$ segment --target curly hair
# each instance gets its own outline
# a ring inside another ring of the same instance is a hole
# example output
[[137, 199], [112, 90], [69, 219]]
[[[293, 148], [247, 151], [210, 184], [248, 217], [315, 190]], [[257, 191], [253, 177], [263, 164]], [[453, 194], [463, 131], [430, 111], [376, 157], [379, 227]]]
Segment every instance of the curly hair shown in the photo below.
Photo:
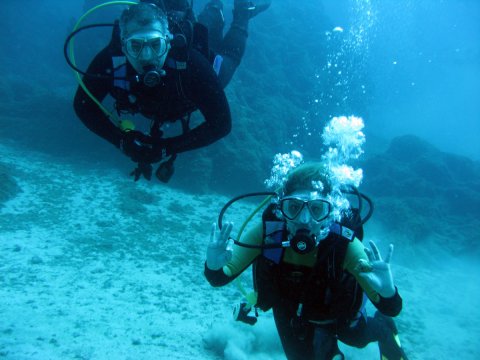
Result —
[[319, 191], [323, 194], [328, 194], [331, 190], [331, 183], [328, 177], [328, 172], [325, 164], [318, 162], [309, 162], [300, 165], [289, 172], [283, 187], [283, 196], [289, 195], [298, 190], [314, 190]]

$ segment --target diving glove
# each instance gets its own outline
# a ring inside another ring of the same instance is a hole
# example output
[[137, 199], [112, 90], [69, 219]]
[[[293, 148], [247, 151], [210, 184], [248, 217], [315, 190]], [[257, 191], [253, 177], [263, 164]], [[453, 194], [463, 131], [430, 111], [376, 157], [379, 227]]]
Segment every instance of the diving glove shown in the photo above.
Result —
[[139, 180], [142, 175], [146, 180], [151, 180], [152, 174], [152, 165], [148, 163], [138, 163], [138, 165], [130, 174], [130, 176], [134, 176], [134, 180], [135, 182]]
[[160, 141], [154, 141], [152, 137], [144, 134], [142, 132], [134, 130], [124, 132], [123, 137], [120, 142], [120, 149], [136, 163], [145, 163], [149, 164], [159, 162], [166, 154], [166, 150], [161, 145]]

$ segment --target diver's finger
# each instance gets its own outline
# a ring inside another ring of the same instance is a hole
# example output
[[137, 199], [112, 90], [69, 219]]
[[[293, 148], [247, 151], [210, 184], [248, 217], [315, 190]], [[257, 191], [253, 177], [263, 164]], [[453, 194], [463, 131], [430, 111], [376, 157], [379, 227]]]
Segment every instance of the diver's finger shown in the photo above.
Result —
[[224, 224], [220, 230], [220, 236], [218, 238], [218, 242], [220, 243], [224, 243], [225, 241], [225, 233], [228, 226], [228, 222], [227, 224]]
[[211, 238], [211, 243], [215, 243], [217, 242], [216, 239], [216, 224], [215, 221], [212, 225], [211, 229], [211, 233], [210, 240]]
[[231, 260], [232, 256], [233, 256], [232, 251], [226, 251], [224, 254], [224, 262], [227, 263]]
[[379, 261], [383, 260], [382, 259], [381, 255], [376, 245], [373, 241], [370, 240], [369, 243], [375, 258], [375, 260]]
[[229, 222], [224, 226], [222, 227], [220, 235], [221, 242], [223, 243], [227, 242], [233, 226], [234, 225], [230, 222]]
[[392, 244], [390, 244], [388, 250], [388, 252], [385, 259], [385, 263], [390, 263], [392, 255], [393, 255], [394, 245]]
[[232, 231], [233, 227], [233, 222], [229, 222], [227, 226], [226, 232], [225, 233], [225, 237], [227, 240], [227, 242], [230, 238], [230, 235]]
[[368, 258], [369, 262], [374, 262], [375, 260], [374, 256], [371, 249], [370, 249], [366, 247], [365, 246], [364, 250]]

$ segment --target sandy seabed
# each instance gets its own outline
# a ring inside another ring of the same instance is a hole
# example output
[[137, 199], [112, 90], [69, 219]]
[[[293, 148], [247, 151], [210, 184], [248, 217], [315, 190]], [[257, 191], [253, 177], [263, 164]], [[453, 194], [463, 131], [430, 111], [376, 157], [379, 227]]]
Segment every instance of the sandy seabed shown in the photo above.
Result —
[[[0, 159], [9, 169], [23, 191], [0, 209], [0, 358], [11, 359], [262, 359], [284, 359], [270, 312], [262, 314], [254, 327], [232, 321], [231, 306], [243, 299], [234, 284], [217, 290], [210, 287], [203, 276], [204, 256], [211, 226], [227, 198], [217, 195], [196, 195], [175, 190], [157, 182], [133, 181], [127, 175], [111, 169], [101, 170], [56, 161], [46, 155], [0, 146]], [[431, 266], [411, 266], [404, 258], [393, 264], [396, 282], [404, 299], [404, 309], [397, 321], [403, 345], [411, 359], [480, 359], [480, 311], [478, 305], [480, 264], [468, 265], [459, 260], [446, 258], [430, 262]], [[378, 359], [376, 344], [360, 350], [342, 346], [348, 359]], [[252, 204], [237, 204], [227, 218], [239, 226], [252, 209]], [[245, 287], [251, 287], [248, 273], [242, 277]]]

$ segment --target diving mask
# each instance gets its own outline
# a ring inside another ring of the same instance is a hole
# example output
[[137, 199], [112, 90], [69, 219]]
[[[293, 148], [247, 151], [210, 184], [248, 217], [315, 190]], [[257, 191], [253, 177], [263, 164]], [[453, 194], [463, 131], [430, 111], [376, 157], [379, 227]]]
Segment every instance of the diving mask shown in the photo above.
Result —
[[327, 218], [331, 211], [331, 205], [328, 201], [321, 199], [317, 199], [305, 200], [301, 198], [291, 196], [280, 199], [280, 209], [282, 213], [287, 219], [291, 220], [295, 220], [301, 213], [304, 209], [306, 207], [311, 215], [312, 219], [318, 222], [323, 220]]
[[298, 253], [305, 254], [313, 250], [320, 241], [324, 239], [328, 235], [329, 231], [332, 207], [331, 203], [324, 199], [315, 191], [297, 191], [291, 195], [280, 199], [280, 210], [283, 215], [287, 219], [286, 223], [289, 234], [289, 239], [291, 248]]
[[161, 57], [166, 54], [169, 49], [169, 45], [170, 39], [168, 35], [166, 36], [158, 31], [151, 31], [143, 33], [136, 33], [124, 40], [124, 47], [127, 55], [134, 59], [146, 59], [154, 57]]

